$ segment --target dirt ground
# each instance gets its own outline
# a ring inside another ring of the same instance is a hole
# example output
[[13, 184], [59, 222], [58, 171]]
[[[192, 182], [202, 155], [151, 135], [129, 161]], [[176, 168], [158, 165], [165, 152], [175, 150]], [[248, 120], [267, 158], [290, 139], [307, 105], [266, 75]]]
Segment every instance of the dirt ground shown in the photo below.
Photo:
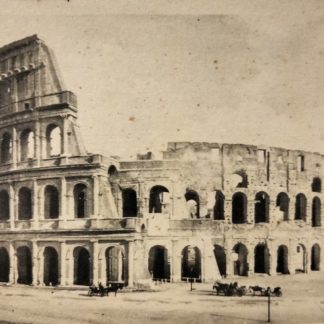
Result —
[[[155, 291], [143, 292], [124, 290], [116, 296], [112, 294], [107, 297], [88, 297], [86, 289], [76, 289], [38, 288], [26, 286], [0, 286], [0, 323], [37, 323], [41, 324], [50, 323], [61, 324], [70, 323], [153, 323], [197, 323], [201, 324], [214, 323], [247, 323], [267, 323], [267, 298], [250, 296], [238, 297], [230, 297], [216, 296], [212, 292], [212, 284], [194, 284], [194, 290], [190, 291], [190, 284], [157, 284]], [[301, 274], [289, 276], [243, 278], [235, 279], [241, 285], [280, 286], [283, 290], [283, 297], [272, 299], [271, 308], [271, 323], [324, 323], [324, 275], [320, 273], [314, 273], [310, 275]]]

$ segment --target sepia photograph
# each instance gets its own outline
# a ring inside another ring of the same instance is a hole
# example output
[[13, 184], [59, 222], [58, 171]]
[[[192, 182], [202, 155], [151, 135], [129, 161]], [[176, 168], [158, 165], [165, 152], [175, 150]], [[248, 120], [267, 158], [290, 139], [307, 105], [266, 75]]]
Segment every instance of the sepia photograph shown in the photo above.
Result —
[[150, 0], [55, 0], [0, 0], [0, 324], [202, 324], [260, 324], [324, 324], [324, 229], [324, 108], [324, 2], [320, 0]]

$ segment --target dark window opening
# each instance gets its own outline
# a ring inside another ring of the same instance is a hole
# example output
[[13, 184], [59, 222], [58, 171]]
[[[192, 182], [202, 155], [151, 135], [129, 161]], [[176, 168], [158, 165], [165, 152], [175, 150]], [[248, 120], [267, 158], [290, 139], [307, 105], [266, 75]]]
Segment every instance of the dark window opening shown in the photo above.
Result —
[[237, 255], [237, 257], [235, 261], [234, 262], [234, 275], [245, 276], [247, 276], [248, 275], [249, 267], [247, 259], [248, 253], [248, 251], [245, 245], [241, 243], [239, 243], [234, 246], [233, 250]]
[[2, 138], [1, 145], [1, 163], [7, 163], [11, 160], [12, 150], [12, 141], [11, 136], [9, 133], [5, 133]]
[[18, 209], [18, 219], [21, 220], [28, 220], [32, 219], [32, 212], [33, 214], [32, 205], [32, 191], [28, 188], [24, 187], [19, 190], [18, 200], [19, 198]]
[[276, 205], [283, 214], [283, 219], [284, 221], [288, 221], [289, 219], [289, 198], [287, 194], [283, 192], [281, 193], [279, 193], [276, 200]]
[[29, 248], [27, 247], [19, 247], [17, 250], [17, 258], [18, 272], [18, 276], [17, 283], [22, 284], [30, 285], [32, 282], [32, 261], [31, 252]]
[[166, 248], [162, 246], [155, 246], [150, 249], [149, 254], [149, 271], [153, 280], [158, 280], [159, 281], [163, 280], [169, 281], [170, 279], [170, 265], [168, 261], [168, 252]]
[[299, 194], [296, 196], [295, 211], [295, 220], [301, 220], [306, 221], [306, 212], [307, 202], [306, 198], [304, 194]]
[[300, 173], [301, 172], [305, 171], [305, 159], [303, 155], [299, 155], [297, 158], [297, 169]]
[[122, 190], [123, 208], [123, 217], [136, 217], [138, 212], [137, 203], [137, 194], [135, 190], [131, 189], [124, 189]]
[[74, 284], [79, 285], [83, 285], [88, 286], [90, 283], [90, 255], [87, 249], [79, 247], [74, 249]]
[[321, 179], [317, 177], [313, 178], [312, 186], [310, 187], [312, 187], [312, 191], [315, 192], [316, 192], [320, 193], [321, 191]]
[[[59, 283], [58, 258], [58, 254], [54, 247], [46, 247], [44, 251], [44, 276], [43, 280], [45, 285], [48, 286], [55, 286]], [[64, 271], [64, 269], [61, 270]]]
[[169, 193], [168, 189], [162, 186], [155, 186], [150, 190], [149, 207], [149, 213], [162, 213], [163, 209], [165, 209], [167, 203], [169, 203]]
[[4, 248], [0, 248], [0, 282], [9, 282], [10, 263], [9, 256], [9, 255], [6, 249]]
[[312, 203], [312, 225], [313, 227], [317, 227], [321, 226], [321, 201], [318, 197], [314, 197]]
[[59, 217], [59, 193], [57, 189], [53, 186], [46, 186], [45, 191], [45, 198], [44, 211], [44, 215], [46, 219], [55, 219]]
[[234, 173], [234, 174], [240, 177], [241, 177], [240, 181], [237, 183], [236, 188], [247, 188], [248, 186], [248, 177], [245, 171], [246, 170], [241, 170]]
[[282, 245], [278, 247], [277, 254], [277, 265], [276, 269], [277, 273], [288, 274], [289, 274], [288, 263], [288, 250], [287, 246], [283, 245]]
[[311, 252], [311, 271], [319, 271], [320, 269], [320, 260], [321, 250], [319, 245], [318, 244], [314, 244], [312, 247]]
[[74, 197], [75, 213], [75, 217], [78, 218], [84, 218], [88, 216], [87, 213], [87, 189], [86, 185], [82, 184], [77, 184], [74, 188]]
[[222, 277], [225, 277], [226, 275], [226, 256], [224, 248], [218, 245], [215, 245], [214, 248], [214, 254], [218, 268], [219, 272]]
[[200, 201], [198, 193], [196, 191], [187, 189], [185, 195], [184, 194], [187, 204], [188, 211], [189, 213], [189, 217], [194, 218], [199, 218], [200, 216]]
[[195, 278], [197, 282], [198, 281], [201, 281], [201, 255], [200, 251], [198, 247], [188, 246], [182, 250], [182, 269], [181, 274], [182, 280], [186, 280], [189, 278]]
[[225, 198], [224, 194], [220, 191], [217, 190], [216, 192], [215, 199], [214, 211], [214, 215], [213, 215], [215, 220], [223, 220], [225, 219], [224, 212], [224, 208]]
[[8, 220], [10, 217], [10, 211], [9, 196], [8, 192], [6, 190], [2, 190], [1, 192], [0, 190], [0, 220]]
[[269, 196], [264, 192], [260, 192], [256, 194], [255, 199], [255, 223], [268, 222], [269, 222], [269, 205], [270, 201], [269, 200]]
[[247, 210], [247, 199], [245, 194], [238, 192], [233, 195], [232, 200], [232, 223], [235, 224], [242, 224], [246, 222]]
[[266, 245], [264, 244], [259, 244], [255, 247], [254, 264], [254, 272], [257, 273], [265, 273], [269, 274], [269, 265], [270, 267], [269, 258], [269, 251]]

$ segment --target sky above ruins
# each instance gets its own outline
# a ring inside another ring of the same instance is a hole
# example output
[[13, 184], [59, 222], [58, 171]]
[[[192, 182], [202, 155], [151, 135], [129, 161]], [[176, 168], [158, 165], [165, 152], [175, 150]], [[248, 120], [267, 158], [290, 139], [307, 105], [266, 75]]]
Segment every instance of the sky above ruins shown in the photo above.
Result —
[[38, 34], [54, 51], [67, 89], [77, 94], [79, 105], [79, 122], [85, 144], [89, 152], [120, 156], [128, 158], [147, 151], [160, 152], [168, 141], [200, 141], [254, 144], [324, 152], [324, 1], [225, 1], [189, 1], [190, 5], [183, 6], [180, 1], [121, 1], [117, 4], [111, 1], [15, 1], [0, 1], [1, 6], [0, 19], [0, 46], [32, 34]]

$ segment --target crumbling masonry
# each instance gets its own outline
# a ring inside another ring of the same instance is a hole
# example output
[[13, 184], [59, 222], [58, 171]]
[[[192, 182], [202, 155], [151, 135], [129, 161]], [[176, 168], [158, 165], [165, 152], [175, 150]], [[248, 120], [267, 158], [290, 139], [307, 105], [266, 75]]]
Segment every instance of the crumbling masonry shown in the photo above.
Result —
[[198, 143], [181, 142], [169, 143], [162, 160], [152, 160], [150, 154], [139, 156], [137, 161], [122, 161], [97, 155], [88, 154], [82, 144], [77, 123], [77, 104], [75, 95], [65, 89], [52, 53], [42, 40], [34, 35], [2, 47], [0, 53], [0, 282], [42, 285], [87, 285], [92, 282], [123, 281], [130, 286], [146, 280], [162, 280], [175, 282], [193, 277], [198, 281], [211, 281], [222, 276], [250, 276], [260, 272], [271, 275], [301, 272], [321, 271], [323, 236], [321, 211], [323, 198], [321, 180], [324, 174], [324, 156], [316, 153], [236, 144]]

